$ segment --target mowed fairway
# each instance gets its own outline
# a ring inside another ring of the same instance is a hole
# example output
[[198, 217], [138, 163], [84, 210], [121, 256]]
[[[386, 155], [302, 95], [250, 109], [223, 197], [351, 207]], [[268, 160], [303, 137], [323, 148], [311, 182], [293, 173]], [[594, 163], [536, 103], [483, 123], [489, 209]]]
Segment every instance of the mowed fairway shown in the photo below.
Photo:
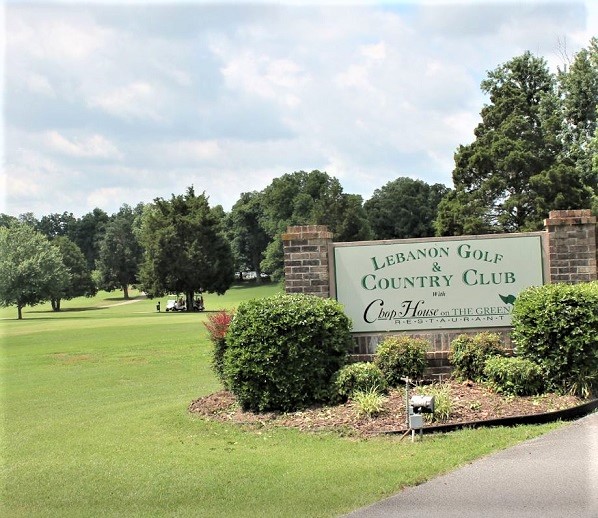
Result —
[[[2, 353], [0, 358], [2, 421], [1, 440], [2, 478], [0, 516], [12, 517], [51, 516], [68, 517], [107, 516], [282, 517], [337, 516], [395, 492], [407, 484], [415, 484], [485, 454], [542, 433], [556, 426], [476, 430], [426, 437], [421, 443], [399, 442], [398, 436], [359, 440], [328, 434], [308, 434], [282, 429], [243, 430], [234, 426], [204, 421], [187, 413], [189, 402], [221, 388], [210, 369], [211, 346], [203, 323], [208, 313], [156, 313], [155, 302], [141, 297], [124, 305], [121, 292], [63, 302], [63, 312], [53, 313], [47, 305], [24, 309], [24, 320], [16, 321], [16, 308], [1, 309]], [[206, 295], [206, 309], [234, 308], [243, 300], [271, 295], [281, 290], [277, 284], [254, 288], [233, 287], [225, 296]]]

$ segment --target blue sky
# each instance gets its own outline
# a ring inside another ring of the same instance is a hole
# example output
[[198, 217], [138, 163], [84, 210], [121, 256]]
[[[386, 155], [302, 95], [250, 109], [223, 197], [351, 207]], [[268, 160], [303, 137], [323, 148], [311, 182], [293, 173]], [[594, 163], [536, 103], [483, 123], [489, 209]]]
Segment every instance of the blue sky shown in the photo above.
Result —
[[221, 204], [227, 212], [243, 192], [263, 189], [276, 177], [299, 170], [320, 169], [339, 179], [345, 191], [369, 198], [374, 190], [402, 175], [451, 186], [453, 155], [459, 145], [471, 142], [485, 98], [478, 87], [488, 71], [527, 50], [544, 57], [554, 71], [598, 33], [598, 2], [588, 1], [498, 2], [330, 2], [323, 8], [316, 2], [247, 3], [168, 2], [92, 3], [6, 2], [3, 9], [5, 59], [3, 65], [3, 165], [1, 181], [6, 189], [0, 211], [13, 215], [32, 211], [37, 217], [66, 210], [80, 216], [98, 207], [112, 215], [124, 203], [131, 205], [184, 192], [189, 184], [209, 195], [211, 205]]

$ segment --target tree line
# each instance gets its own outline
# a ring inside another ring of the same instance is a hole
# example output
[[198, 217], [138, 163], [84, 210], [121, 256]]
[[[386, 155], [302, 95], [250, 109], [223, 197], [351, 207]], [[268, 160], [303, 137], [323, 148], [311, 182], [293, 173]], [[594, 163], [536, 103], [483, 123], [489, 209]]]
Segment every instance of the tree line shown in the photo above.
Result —
[[20, 319], [22, 307], [50, 300], [54, 309], [59, 311], [61, 301], [83, 295], [92, 296], [100, 289], [122, 289], [126, 299], [129, 285], [136, 285], [152, 297], [171, 293], [184, 294], [189, 303], [198, 292], [224, 293], [234, 282], [236, 272], [253, 271], [260, 283], [262, 271], [277, 279], [283, 277], [283, 255], [281, 235], [289, 225], [327, 224], [337, 241], [354, 241], [540, 230], [549, 210], [591, 208], [598, 215], [598, 133], [596, 119], [598, 96], [598, 39], [593, 37], [587, 49], [583, 49], [555, 74], [551, 73], [545, 60], [526, 52], [490, 71], [480, 87], [490, 98], [483, 107], [473, 143], [459, 146], [454, 157], [453, 188], [401, 176], [376, 190], [366, 202], [360, 195], [345, 193], [339, 180], [321, 171], [285, 173], [261, 191], [244, 192], [228, 213], [220, 206], [210, 207], [206, 193], [197, 194], [192, 186], [184, 193], [133, 207], [126, 204], [110, 216], [99, 207], [77, 219], [69, 212], [50, 214], [37, 219], [34, 214], [0, 215], [0, 305], [17, 306]]

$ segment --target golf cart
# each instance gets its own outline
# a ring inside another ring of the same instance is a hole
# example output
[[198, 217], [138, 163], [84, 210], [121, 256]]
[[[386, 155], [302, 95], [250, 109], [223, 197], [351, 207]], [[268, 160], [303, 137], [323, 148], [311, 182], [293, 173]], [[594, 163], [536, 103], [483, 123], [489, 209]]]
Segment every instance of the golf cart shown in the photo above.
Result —
[[185, 302], [183, 298], [177, 299], [173, 298], [168, 300], [166, 306], [166, 312], [173, 311], [184, 311], [186, 310], [186, 306]]

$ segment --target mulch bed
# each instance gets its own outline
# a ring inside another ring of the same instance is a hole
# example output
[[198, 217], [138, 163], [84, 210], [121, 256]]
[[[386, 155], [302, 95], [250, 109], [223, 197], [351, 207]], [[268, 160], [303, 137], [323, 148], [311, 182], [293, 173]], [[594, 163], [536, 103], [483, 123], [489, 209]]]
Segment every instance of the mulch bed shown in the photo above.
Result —
[[[373, 418], [359, 417], [355, 405], [350, 401], [344, 404], [332, 406], [321, 406], [288, 413], [273, 412], [257, 413], [242, 410], [231, 393], [227, 391], [220, 391], [193, 401], [189, 408], [190, 412], [197, 414], [207, 419], [249, 426], [275, 426], [295, 428], [304, 431], [332, 431], [347, 435], [363, 437], [392, 432], [406, 431], [406, 404], [403, 390], [391, 390], [387, 397], [382, 414]], [[469, 381], [465, 382], [450, 380], [445, 382], [449, 387], [452, 404], [452, 411], [449, 419], [437, 424], [460, 424], [516, 416], [540, 414], [572, 408], [586, 402], [576, 396], [549, 394], [540, 396], [518, 397], [507, 397], [493, 392], [485, 385]]]

